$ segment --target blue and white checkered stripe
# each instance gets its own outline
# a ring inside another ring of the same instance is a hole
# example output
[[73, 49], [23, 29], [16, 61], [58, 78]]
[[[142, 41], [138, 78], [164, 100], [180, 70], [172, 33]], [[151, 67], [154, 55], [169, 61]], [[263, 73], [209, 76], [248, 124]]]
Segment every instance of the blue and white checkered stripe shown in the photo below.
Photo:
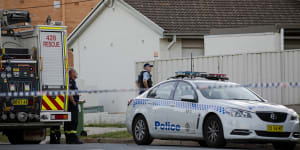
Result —
[[152, 106], [158, 106], [167, 107], [171, 104], [175, 104], [175, 108], [181, 109], [185, 109], [201, 111], [214, 111], [223, 114], [225, 114], [225, 107], [218, 105], [210, 105], [206, 104], [192, 103], [179, 101], [169, 100], [151, 99], [135, 99], [132, 103], [133, 107], [135, 107], [138, 105], [144, 105], [149, 104], [146, 102], [150, 101]]

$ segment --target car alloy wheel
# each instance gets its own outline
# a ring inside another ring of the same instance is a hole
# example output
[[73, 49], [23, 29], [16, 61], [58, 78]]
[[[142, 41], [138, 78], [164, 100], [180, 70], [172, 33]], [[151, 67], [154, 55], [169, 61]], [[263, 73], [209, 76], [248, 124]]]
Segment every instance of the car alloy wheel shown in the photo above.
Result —
[[208, 138], [208, 139], [211, 143], [215, 143], [219, 134], [220, 130], [219, 126], [216, 120], [211, 120], [208, 126], [208, 132], [207, 130]]
[[142, 116], [141, 115], [137, 116], [134, 120], [133, 125], [133, 136], [136, 143], [136, 144], [141, 145], [148, 145], [152, 143], [153, 139], [150, 134], [149, 131], [146, 119]]
[[142, 120], [138, 120], [135, 127], [135, 135], [138, 141], [142, 141], [145, 135], [145, 122]]
[[224, 147], [226, 144], [226, 140], [225, 142], [224, 136], [222, 124], [218, 116], [214, 115], [210, 115], [211, 116], [207, 116], [209, 117], [205, 119], [203, 131], [204, 135], [204, 137], [206, 144], [210, 147]]

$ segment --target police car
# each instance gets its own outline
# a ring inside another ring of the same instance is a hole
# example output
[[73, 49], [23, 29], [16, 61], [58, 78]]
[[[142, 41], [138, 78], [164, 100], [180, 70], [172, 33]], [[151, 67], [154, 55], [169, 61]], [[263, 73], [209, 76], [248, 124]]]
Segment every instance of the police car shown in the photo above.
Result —
[[[193, 78], [171, 79], [158, 84], [141, 95], [129, 101], [126, 117], [126, 123], [128, 131], [133, 135], [136, 144], [143, 145], [148, 145], [155, 139], [164, 139], [191, 140], [198, 141], [201, 146], [218, 147], [224, 147], [227, 142], [247, 142], [272, 143], [275, 149], [294, 149], [296, 143], [299, 139], [299, 117], [295, 111], [284, 106], [269, 103], [264, 99], [249, 89], [241, 86], [235, 83], [222, 81], [226, 79], [225, 75], [221, 74], [210, 74], [198, 73], [196, 79], [193, 73]], [[183, 71], [183, 75], [177, 74], [177, 77], [181, 76], [184, 77], [191, 76], [190, 74], [186, 75]]]

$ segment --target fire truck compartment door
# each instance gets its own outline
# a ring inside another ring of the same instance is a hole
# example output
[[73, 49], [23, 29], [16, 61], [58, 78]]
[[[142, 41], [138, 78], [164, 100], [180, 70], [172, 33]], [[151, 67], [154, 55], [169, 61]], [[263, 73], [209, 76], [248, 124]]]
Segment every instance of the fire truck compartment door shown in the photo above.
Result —
[[64, 32], [58, 31], [40, 31], [40, 51], [41, 61], [43, 61], [39, 64], [44, 65], [40, 67], [44, 69], [41, 70], [41, 81], [42, 87], [46, 87], [50, 89], [53, 88], [59, 88], [64, 86], [65, 84], [64, 79], [65, 79], [64, 52], [64, 43], [63, 36]]

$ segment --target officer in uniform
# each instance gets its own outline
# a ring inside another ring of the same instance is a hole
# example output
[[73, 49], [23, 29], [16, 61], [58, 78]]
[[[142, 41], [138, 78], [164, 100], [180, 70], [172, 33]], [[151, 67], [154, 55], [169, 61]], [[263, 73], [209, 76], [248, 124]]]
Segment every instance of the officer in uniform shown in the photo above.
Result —
[[[71, 95], [69, 96], [68, 107], [68, 111], [71, 112], [71, 121], [69, 122], [65, 122], [64, 127], [65, 134], [66, 138], [66, 143], [69, 144], [82, 144], [84, 143], [80, 141], [77, 136], [78, 115], [79, 110], [78, 109], [79, 95]], [[72, 69], [70, 69], [69, 72], [69, 89], [72, 90], [78, 90], [78, 88], [75, 81], [77, 78], [77, 74], [76, 70]]]
[[153, 83], [151, 77], [152, 79], [151, 70], [153, 66], [148, 63], [147, 63], [145, 64], [144, 65], [144, 70], [140, 72], [140, 73], [136, 82], [137, 86], [140, 90], [139, 89], [139, 94], [140, 94], [144, 93], [147, 89], [151, 88]]
[[50, 128], [50, 144], [60, 144], [61, 133], [60, 130], [60, 126], [58, 126]]

